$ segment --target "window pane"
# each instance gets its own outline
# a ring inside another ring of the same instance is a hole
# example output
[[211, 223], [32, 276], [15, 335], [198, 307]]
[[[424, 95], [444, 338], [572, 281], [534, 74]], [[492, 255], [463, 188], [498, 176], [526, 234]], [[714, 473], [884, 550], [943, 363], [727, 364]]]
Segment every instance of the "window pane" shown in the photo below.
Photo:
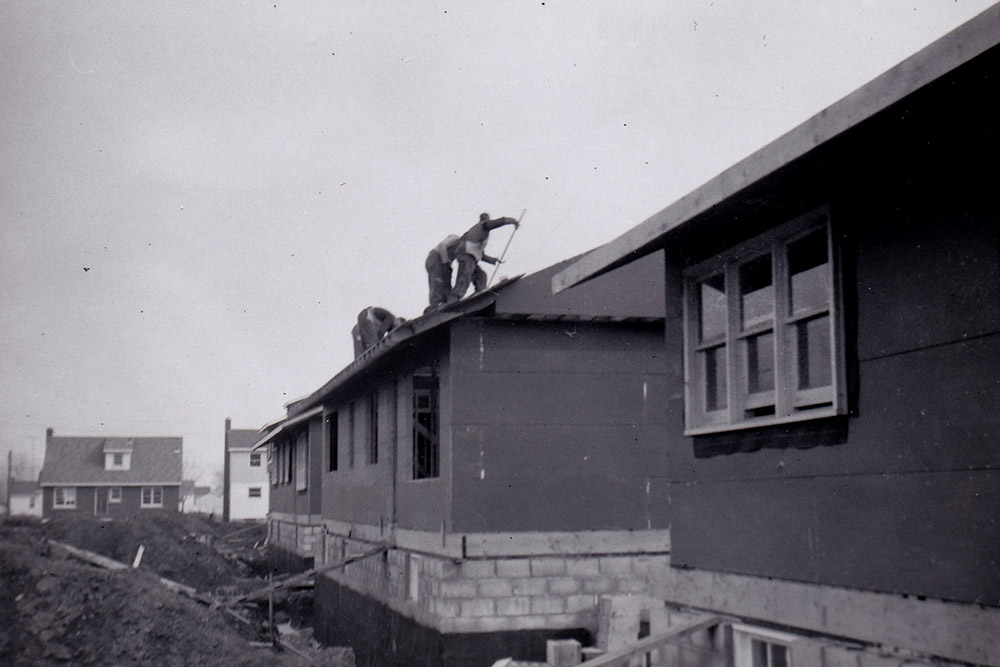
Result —
[[764, 255], [740, 266], [739, 271], [741, 306], [741, 317], [742, 327], [746, 329], [760, 323], [772, 321], [774, 316], [774, 291], [772, 281], [772, 264], [770, 255]]
[[725, 335], [726, 331], [727, 314], [724, 275], [720, 274], [699, 284], [700, 336], [701, 341], [713, 340]]
[[702, 353], [704, 358], [705, 396], [705, 410], [709, 412], [727, 408], [727, 393], [728, 389], [726, 363], [726, 345], [716, 347], [706, 350]]
[[788, 667], [788, 650], [786, 646], [779, 644], [771, 644], [771, 667]]
[[828, 386], [832, 383], [831, 358], [830, 322], [829, 316], [823, 316], [801, 321], [796, 324], [797, 336], [798, 388], [805, 389]]
[[828, 306], [830, 299], [828, 256], [826, 233], [825, 229], [816, 231], [788, 245], [788, 253], [789, 271], [791, 279], [791, 311], [792, 315], [814, 308]]
[[767, 645], [764, 641], [757, 639], [751, 639], [751, 659], [752, 667], [768, 667], [767, 654]]
[[746, 339], [747, 373], [747, 392], [752, 393], [774, 390], [774, 335], [772, 331], [764, 334], [750, 337]]

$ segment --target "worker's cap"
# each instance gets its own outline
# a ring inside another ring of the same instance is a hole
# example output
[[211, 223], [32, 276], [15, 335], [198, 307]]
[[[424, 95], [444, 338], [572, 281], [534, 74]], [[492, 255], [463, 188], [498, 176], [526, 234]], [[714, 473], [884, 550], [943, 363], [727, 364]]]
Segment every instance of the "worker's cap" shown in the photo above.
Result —
[[486, 212], [482, 212], [479, 217], [480, 221], [488, 220], [490, 215]]

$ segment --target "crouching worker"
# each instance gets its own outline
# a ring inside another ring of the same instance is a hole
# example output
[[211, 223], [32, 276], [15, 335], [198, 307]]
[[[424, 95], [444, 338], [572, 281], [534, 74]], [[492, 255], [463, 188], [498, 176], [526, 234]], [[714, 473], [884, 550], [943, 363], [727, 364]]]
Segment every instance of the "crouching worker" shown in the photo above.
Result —
[[356, 358], [383, 338], [389, 332], [405, 323], [405, 319], [395, 316], [388, 310], [378, 307], [369, 307], [362, 310], [358, 315], [358, 322], [352, 329], [352, 337], [354, 341], [354, 349]]
[[429, 305], [425, 312], [438, 308], [448, 302], [451, 290], [452, 264], [456, 257], [461, 241], [457, 235], [449, 235], [428, 254], [425, 263], [425, 268], [428, 274], [429, 288]]

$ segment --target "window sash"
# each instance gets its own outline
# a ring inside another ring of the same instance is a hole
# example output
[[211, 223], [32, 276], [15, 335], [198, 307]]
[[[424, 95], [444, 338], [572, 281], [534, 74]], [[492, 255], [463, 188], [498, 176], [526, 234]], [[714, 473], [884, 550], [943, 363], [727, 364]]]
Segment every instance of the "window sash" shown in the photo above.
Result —
[[258, 452], [251, 452], [249, 459], [249, 467], [261, 467], [261, 454]]
[[53, 506], [60, 508], [75, 508], [77, 501], [76, 487], [55, 487], [53, 497]]
[[122, 502], [122, 487], [109, 487], [108, 492], [108, 503], [118, 503]]
[[[693, 434], [803, 420], [844, 412], [843, 349], [837, 248], [833, 241], [828, 211], [825, 206], [684, 271], [684, 307], [686, 411], [686, 434]], [[707, 292], [713, 300], [713, 319], [718, 323], [720, 302], [725, 304], [725, 331], [712, 324], [712, 335], [704, 338], [705, 311], [701, 300]], [[806, 268], [795, 276], [809, 275], [797, 284], [799, 298], [812, 301], [794, 311], [791, 267], [804, 264]], [[815, 264], [817, 243], [809, 237], [822, 232], [826, 249], [825, 262]], [[769, 286], [760, 270], [769, 255], [771, 274]], [[754, 281], [745, 293], [740, 287], [741, 275]], [[743, 316], [748, 294], [753, 317]], [[790, 255], [793, 247], [802, 254]], [[702, 287], [711, 280], [712, 289]], [[806, 382], [819, 378], [820, 384]], [[816, 295], [826, 295], [822, 303]]]
[[295, 481], [296, 491], [303, 491], [307, 490], [308, 484], [308, 458], [309, 436], [308, 428], [299, 433], [295, 441]]
[[141, 492], [141, 507], [163, 507], [163, 488], [158, 486], [154, 486], [152, 487], [142, 487]]

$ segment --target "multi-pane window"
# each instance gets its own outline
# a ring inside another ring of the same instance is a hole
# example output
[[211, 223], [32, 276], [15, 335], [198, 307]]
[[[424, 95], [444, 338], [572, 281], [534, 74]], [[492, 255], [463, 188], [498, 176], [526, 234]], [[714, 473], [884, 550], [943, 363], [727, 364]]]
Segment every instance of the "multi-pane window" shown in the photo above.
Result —
[[163, 507], [163, 491], [162, 487], [156, 486], [150, 487], [142, 487], [141, 492], [141, 507]]
[[250, 467], [261, 467], [261, 453], [257, 452], [250, 453], [249, 462]]
[[837, 303], [835, 253], [826, 209], [816, 211], [689, 269], [685, 275], [685, 341], [687, 384], [687, 426], [689, 433], [838, 414], [845, 411], [840, 312]]
[[248, 498], [262, 498], [262, 487], [248, 487]]
[[305, 491], [307, 486], [309, 431], [306, 429], [299, 433], [295, 441], [295, 485], [297, 491]]
[[338, 470], [339, 447], [339, 435], [338, 431], [339, 425], [338, 411], [334, 411], [327, 414], [325, 419], [328, 456], [328, 471], [334, 471]]
[[368, 405], [368, 420], [369, 428], [368, 433], [369, 437], [368, 442], [368, 464], [374, 464], [378, 462], [378, 447], [379, 431], [378, 424], [379, 420], [378, 397], [378, 393], [373, 393], [369, 396]]
[[108, 487], [108, 503], [120, 503], [122, 500], [122, 487]]
[[58, 508], [76, 508], [76, 487], [54, 487], [53, 507]]
[[796, 638], [792, 635], [777, 632], [766, 629], [734, 624], [733, 629], [733, 635], [734, 667], [792, 667], [789, 647]]
[[413, 376], [413, 479], [435, 478], [440, 476], [439, 413], [438, 407], [439, 397], [439, 388], [437, 376]]

